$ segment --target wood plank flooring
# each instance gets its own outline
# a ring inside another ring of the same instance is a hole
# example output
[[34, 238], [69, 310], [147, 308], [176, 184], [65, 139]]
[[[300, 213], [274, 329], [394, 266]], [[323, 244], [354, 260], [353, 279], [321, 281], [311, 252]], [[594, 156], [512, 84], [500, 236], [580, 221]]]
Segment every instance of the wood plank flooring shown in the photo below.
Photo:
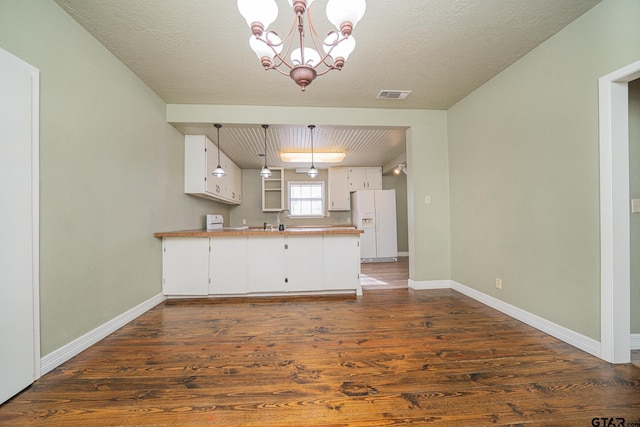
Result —
[[407, 288], [409, 276], [408, 269], [408, 257], [398, 257], [398, 262], [372, 263], [361, 263], [361, 284], [363, 288], [372, 290], [377, 289], [392, 289]]
[[33, 386], [0, 407], [0, 426], [128, 426], [209, 425], [242, 426], [380, 426], [399, 424], [469, 426], [504, 425], [548, 426], [591, 426], [594, 418], [611, 417], [624, 418], [627, 425], [640, 422], [640, 369], [632, 364], [610, 365], [452, 290], [367, 289], [361, 297], [181, 300], [166, 301], [37, 381]]

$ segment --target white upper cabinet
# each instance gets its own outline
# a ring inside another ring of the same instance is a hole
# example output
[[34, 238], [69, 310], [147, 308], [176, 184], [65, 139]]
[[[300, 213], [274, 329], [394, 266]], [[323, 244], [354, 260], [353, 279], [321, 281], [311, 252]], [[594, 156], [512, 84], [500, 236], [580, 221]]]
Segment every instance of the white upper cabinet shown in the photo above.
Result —
[[350, 191], [367, 190], [376, 190], [382, 189], [382, 167], [354, 167], [349, 169], [349, 187]]
[[328, 170], [328, 192], [329, 202], [328, 206], [330, 211], [350, 211], [350, 209], [349, 167], [330, 167]]
[[220, 151], [220, 164], [226, 172], [226, 176], [218, 178], [211, 175], [218, 164], [218, 153], [217, 146], [204, 135], [185, 135], [184, 185], [185, 193], [229, 204], [241, 204], [241, 170], [224, 152]]

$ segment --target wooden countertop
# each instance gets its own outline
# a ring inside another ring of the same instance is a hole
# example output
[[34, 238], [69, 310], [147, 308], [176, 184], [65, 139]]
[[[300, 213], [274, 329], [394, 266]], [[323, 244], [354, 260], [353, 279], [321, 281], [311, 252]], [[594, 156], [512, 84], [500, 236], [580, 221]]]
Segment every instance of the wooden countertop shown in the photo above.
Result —
[[260, 227], [251, 227], [244, 229], [240, 229], [232, 227], [214, 230], [199, 229], [162, 232], [158, 232], [154, 233], [154, 237], [227, 237], [238, 236], [242, 237], [251, 236], [262, 236], [291, 235], [359, 235], [365, 231], [356, 229], [352, 227], [338, 226], [311, 226], [309, 227], [288, 227], [283, 231], [279, 231], [274, 226], [274, 231], [264, 230]]

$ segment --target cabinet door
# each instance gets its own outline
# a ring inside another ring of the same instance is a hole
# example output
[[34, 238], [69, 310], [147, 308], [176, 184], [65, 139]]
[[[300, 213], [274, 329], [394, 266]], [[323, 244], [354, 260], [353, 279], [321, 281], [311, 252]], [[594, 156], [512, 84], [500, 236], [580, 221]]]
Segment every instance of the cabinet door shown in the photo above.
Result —
[[213, 172], [216, 168], [218, 164], [217, 151], [217, 147], [207, 138], [205, 138], [206, 148], [206, 174], [205, 179], [206, 187], [206, 191], [212, 195], [219, 196], [221, 191], [220, 182], [220, 178], [213, 176]]
[[209, 284], [209, 238], [168, 237], [163, 239], [163, 294], [168, 295], [207, 295]]
[[288, 236], [286, 240], [286, 272], [288, 281], [287, 286], [287, 291], [297, 292], [301, 291], [324, 290], [324, 264], [323, 235], [317, 236]]
[[334, 211], [346, 211], [350, 210], [350, 199], [349, 176], [349, 168], [343, 167], [333, 167], [328, 169], [328, 183], [329, 205], [329, 210]]
[[356, 289], [358, 294], [361, 294], [360, 281], [360, 258], [359, 237], [355, 235], [342, 236], [338, 235], [325, 235], [323, 248], [324, 254], [324, 262], [325, 280], [324, 289], [331, 290], [337, 290]]
[[357, 167], [353, 168], [349, 168], [348, 176], [349, 180], [349, 187], [350, 191], [364, 190], [367, 189], [367, 177], [366, 168]]
[[227, 182], [228, 190], [228, 194], [229, 200], [235, 203], [239, 204], [241, 200], [241, 193], [242, 181], [241, 170], [232, 160], [227, 158], [228, 170], [228, 178]]
[[367, 189], [374, 190], [382, 190], [382, 172], [381, 167], [366, 167], [366, 175]]
[[210, 281], [209, 294], [244, 294], [247, 290], [246, 286], [247, 268], [247, 237], [216, 237], [210, 239]]
[[262, 237], [258, 236], [247, 239], [247, 292], [253, 293], [260, 292], [284, 292], [286, 289], [285, 276], [285, 250], [284, 248], [285, 240], [284, 236], [274, 232], [264, 231], [272, 235]]

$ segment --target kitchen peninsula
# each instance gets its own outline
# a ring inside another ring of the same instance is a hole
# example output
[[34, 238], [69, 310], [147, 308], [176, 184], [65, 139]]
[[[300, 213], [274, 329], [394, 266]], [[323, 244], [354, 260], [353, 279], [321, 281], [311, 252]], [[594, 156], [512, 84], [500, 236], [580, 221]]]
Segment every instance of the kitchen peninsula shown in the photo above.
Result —
[[360, 283], [360, 235], [362, 231], [349, 227], [331, 226], [327, 227], [292, 227], [281, 231], [254, 227], [242, 228], [226, 228], [214, 230], [189, 230], [154, 233], [155, 237], [162, 238], [163, 262], [163, 291], [168, 297], [298, 295], [346, 293], [362, 294]]

